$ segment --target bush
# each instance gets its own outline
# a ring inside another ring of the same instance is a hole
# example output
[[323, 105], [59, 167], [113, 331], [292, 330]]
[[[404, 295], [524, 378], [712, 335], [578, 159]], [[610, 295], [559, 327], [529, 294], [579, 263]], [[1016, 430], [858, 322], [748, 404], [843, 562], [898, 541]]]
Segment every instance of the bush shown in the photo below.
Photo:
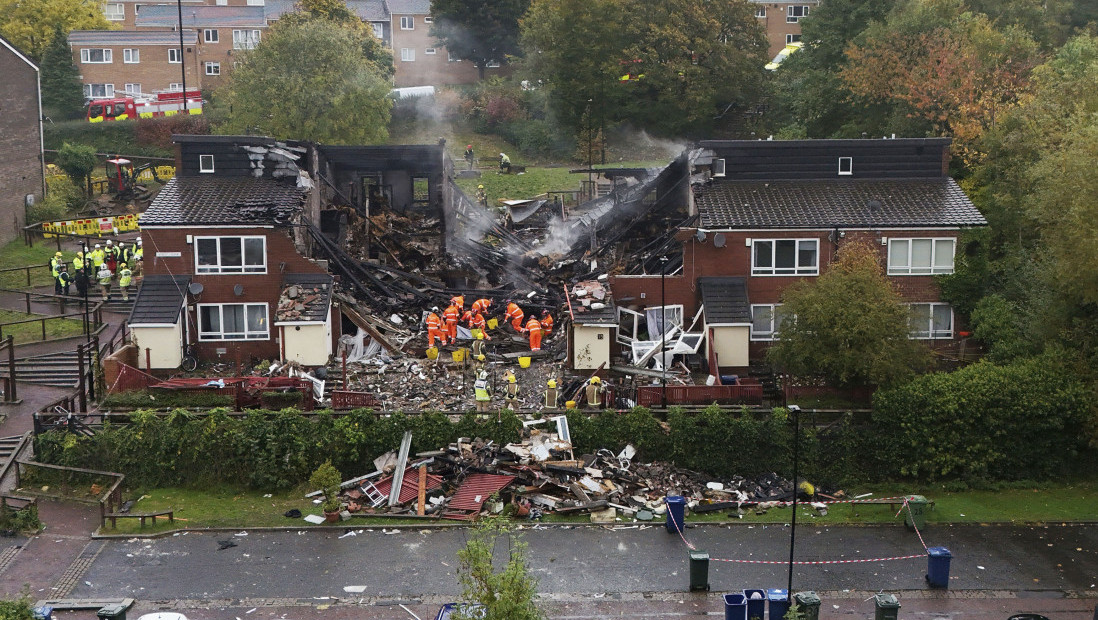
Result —
[[137, 144], [146, 147], [151, 147], [159, 150], [170, 151], [174, 148], [171, 138], [172, 134], [187, 134], [206, 135], [210, 134], [210, 122], [204, 115], [175, 115], [177, 116], [143, 119], [136, 122], [134, 136]]
[[143, 408], [153, 407], [161, 409], [165, 408], [188, 407], [199, 408], [230, 407], [236, 405], [233, 396], [211, 392], [181, 392], [162, 390], [151, 392], [147, 389], [109, 394], [100, 403], [101, 408]]
[[52, 222], [66, 219], [69, 212], [68, 206], [63, 197], [59, 197], [54, 195], [49, 195], [44, 199], [37, 202], [27, 210], [27, 224], [33, 224], [41, 222]]
[[33, 611], [29, 597], [25, 594], [18, 599], [12, 600], [0, 600], [0, 619], [5, 620], [34, 620], [34, 616]]
[[297, 390], [290, 391], [270, 391], [261, 393], [261, 402], [263, 407], [268, 409], [277, 410], [294, 407], [300, 407], [304, 400], [302, 391]]

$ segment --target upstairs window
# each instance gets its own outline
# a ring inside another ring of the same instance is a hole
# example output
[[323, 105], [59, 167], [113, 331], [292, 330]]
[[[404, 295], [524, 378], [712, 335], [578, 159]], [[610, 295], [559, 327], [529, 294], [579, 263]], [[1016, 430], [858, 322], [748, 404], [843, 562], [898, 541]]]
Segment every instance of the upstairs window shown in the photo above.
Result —
[[182, 62], [181, 57], [182, 59], [181, 50], [178, 48], [168, 48], [168, 63], [178, 64]]
[[954, 256], [955, 238], [936, 239], [928, 238], [924, 239], [888, 239], [888, 275], [916, 275], [951, 274], [954, 270]]
[[256, 236], [252, 237], [199, 237], [195, 239], [196, 257], [196, 273], [203, 274], [248, 273], [266, 273], [265, 248], [265, 237]]
[[122, 3], [106, 3], [104, 6], [104, 12], [105, 18], [109, 21], [123, 21], [125, 18], [125, 5]]
[[219, 43], [219, 31], [216, 29], [203, 29], [203, 39], [204, 43]]
[[853, 175], [853, 170], [852, 157], [840, 157], [838, 161], [838, 175]]
[[409, 48], [401, 48], [401, 61], [406, 62], [415, 62], [415, 49]]
[[753, 240], [752, 245], [752, 275], [818, 275], [818, 239], [786, 239], [782, 240]]
[[220, 75], [220, 62], [204, 62], [205, 74], [212, 76], [216, 76]]
[[766, 18], [766, 6], [757, 6], [755, 9], [755, 18]]
[[791, 5], [787, 7], [787, 23], [799, 23], [800, 19], [808, 16], [810, 7], [806, 5]]
[[124, 63], [129, 64], [136, 64], [140, 62], [140, 49], [123, 49], [123, 57]]
[[411, 16], [401, 16], [400, 19], [400, 30], [414, 30], [414, 18]]
[[233, 30], [233, 49], [243, 49], [247, 50], [254, 49], [258, 44], [260, 40], [260, 30], [255, 29], [253, 30]]
[[112, 59], [113, 53], [111, 49], [102, 49], [96, 48], [92, 49], [81, 49], [81, 63], [86, 64], [105, 64], [112, 63]]

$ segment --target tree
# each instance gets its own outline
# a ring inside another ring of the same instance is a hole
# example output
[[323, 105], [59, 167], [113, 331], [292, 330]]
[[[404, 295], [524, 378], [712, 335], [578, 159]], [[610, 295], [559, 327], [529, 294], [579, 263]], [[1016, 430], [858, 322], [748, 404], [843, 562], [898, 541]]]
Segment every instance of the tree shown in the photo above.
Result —
[[74, 118], [80, 115], [84, 105], [84, 97], [77, 67], [73, 64], [71, 52], [59, 24], [55, 29], [53, 38], [45, 52], [41, 64], [41, 81], [42, 103], [51, 113], [63, 118]]
[[90, 175], [98, 161], [95, 148], [89, 145], [67, 143], [66, 141], [58, 151], [55, 163], [68, 175], [75, 185], [86, 188], [88, 195], [90, 195]]
[[301, 0], [294, 6], [298, 9], [293, 13], [285, 15], [280, 19], [288, 23], [313, 20], [327, 20], [351, 31], [362, 39], [363, 55], [381, 70], [385, 79], [391, 79], [395, 71], [392, 54], [375, 35], [372, 27], [367, 26], [354, 12], [349, 9], [343, 0]]
[[109, 30], [115, 26], [104, 17], [101, 3], [94, 0], [0, 0], [0, 34], [37, 62], [41, 60], [58, 27], [65, 36], [72, 30]]
[[529, 81], [549, 89], [552, 106], [562, 124], [576, 133], [583, 129], [584, 116], [589, 110], [602, 126], [624, 123], [658, 134], [681, 137], [711, 136], [740, 116], [736, 113], [756, 101], [761, 89], [767, 46], [752, 5], [743, 0], [713, 3], [696, 0], [671, 0], [660, 4], [638, 0], [535, 0], [522, 23], [522, 38]]
[[361, 31], [345, 28], [327, 19], [293, 19], [279, 21], [256, 48], [245, 55], [242, 64], [232, 72], [227, 87], [229, 108], [226, 120], [217, 130], [226, 133], [260, 133], [283, 139], [304, 139], [333, 144], [369, 144], [382, 142], [387, 138], [391, 104], [385, 70], [364, 54], [365, 44]]
[[[458, 571], [463, 591], [462, 598], [466, 603], [476, 603], [484, 606], [483, 620], [542, 620], [545, 616], [535, 607], [536, 580], [530, 575], [525, 561], [526, 543], [515, 539], [506, 523], [499, 518], [490, 518], [475, 526], [464, 548], [457, 552], [460, 563]], [[494, 568], [494, 552], [498, 539], [510, 536], [509, 557], [502, 571], [496, 572]]]
[[879, 252], [868, 243], [850, 242], [840, 248], [836, 259], [823, 274], [813, 281], [802, 281], [788, 288], [782, 297], [783, 320], [780, 326], [780, 339], [768, 350], [768, 357], [778, 370], [799, 376], [818, 376], [837, 386], [891, 385], [907, 378], [927, 364], [927, 349], [910, 338], [909, 312], [894, 287], [883, 273]]
[[480, 79], [484, 79], [485, 69], [489, 62], [502, 62], [520, 52], [519, 40], [519, 21], [529, 8], [530, 0], [431, 0], [431, 13], [434, 20], [430, 34], [441, 42], [452, 56], [473, 62], [478, 70]]

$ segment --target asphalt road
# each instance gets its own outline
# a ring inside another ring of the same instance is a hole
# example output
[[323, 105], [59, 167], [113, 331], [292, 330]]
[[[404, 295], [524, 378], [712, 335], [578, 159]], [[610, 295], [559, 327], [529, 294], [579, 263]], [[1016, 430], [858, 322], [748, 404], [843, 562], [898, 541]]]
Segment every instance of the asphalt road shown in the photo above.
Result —
[[[150, 539], [108, 540], [70, 595], [75, 598], [132, 597], [143, 600], [246, 600], [313, 601], [333, 599], [365, 601], [443, 599], [458, 595], [456, 552], [465, 542], [463, 529], [415, 529], [352, 529], [233, 533], [193, 533]], [[689, 584], [688, 550], [682, 539], [658, 526], [643, 528], [527, 527], [521, 532], [529, 546], [529, 564], [544, 597], [576, 598], [684, 592]], [[1098, 525], [1050, 526], [964, 526], [934, 526], [923, 534], [929, 546], [947, 546], [953, 554], [949, 589], [1098, 595]], [[798, 527], [797, 560], [858, 560], [923, 554], [923, 548], [915, 534], [899, 526], [875, 527]], [[926, 558], [796, 566], [794, 590], [925, 591]], [[789, 552], [789, 526], [704, 526], [688, 529], [685, 537], [715, 559], [785, 562]], [[709, 568], [712, 591], [735, 591], [747, 587], [785, 587], [787, 565], [712, 561]], [[219, 550], [221, 540], [232, 540], [237, 546]]]

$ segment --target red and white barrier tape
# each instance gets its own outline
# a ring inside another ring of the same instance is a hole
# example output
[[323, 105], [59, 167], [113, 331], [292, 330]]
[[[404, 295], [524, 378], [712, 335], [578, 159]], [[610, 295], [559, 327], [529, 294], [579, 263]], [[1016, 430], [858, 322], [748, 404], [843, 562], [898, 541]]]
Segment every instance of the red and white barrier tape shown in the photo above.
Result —
[[916, 533], [920, 542], [924, 549], [928, 551], [928, 548], [924, 541], [918, 528], [914, 516], [911, 512], [911, 508], [906, 497], [904, 499], [903, 505], [896, 514], [897, 517], [906, 508], [908, 511], [910, 519], [911, 519], [912, 527]]

